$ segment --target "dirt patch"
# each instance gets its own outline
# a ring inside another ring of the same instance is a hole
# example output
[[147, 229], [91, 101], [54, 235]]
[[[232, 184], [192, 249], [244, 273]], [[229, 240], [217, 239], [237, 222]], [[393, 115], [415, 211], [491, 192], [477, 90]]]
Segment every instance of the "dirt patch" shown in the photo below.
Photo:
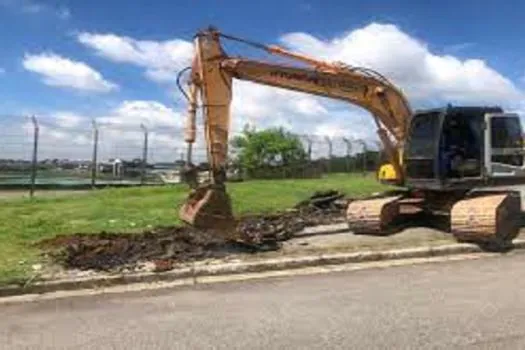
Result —
[[57, 237], [39, 242], [40, 246], [57, 262], [64, 267], [85, 270], [89, 269], [106, 271], [131, 267], [141, 261], [152, 261], [158, 271], [171, 269], [175, 263], [212, 258], [224, 257], [233, 253], [248, 252], [259, 252], [264, 250], [280, 248], [279, 242], [289, 239], [306, 227], [339, 222], [344, 220], [344, 209], [347, 203], [342, 194], [335, 191], [316, 192], [310, 198], [300, 203], [289, 211], [270, 215], [250, 215], [239, 218], [237, 232], [245, 237], [249, 237], [252, 244], [248, 245], [229, 241], [210, 231], [200, 230], [190, 227], [161, 227], [138, 234], [121, 233], [77, 234]]
[[195, 230], [184, 227], [162, 227], [139, 234], [113, 233], [103, 232], [99, 234], [81, 234], [59, 237], [40, 242], [40, 246], [48, 249], [63, 248], [58, 251], [51, 252], [51, 256], [62, 265], [69, 268], [102, 270], [106, 271], [121, 267], [128, 267], [140, 261], [152, 261], [162, 265], [171, 265], [178, 261], [188, 261], [216, 257], [221, 257], [235, 250], [239, 251], [241, 247], [237, 247], [232, 243], [227, 242], [209, 232]]

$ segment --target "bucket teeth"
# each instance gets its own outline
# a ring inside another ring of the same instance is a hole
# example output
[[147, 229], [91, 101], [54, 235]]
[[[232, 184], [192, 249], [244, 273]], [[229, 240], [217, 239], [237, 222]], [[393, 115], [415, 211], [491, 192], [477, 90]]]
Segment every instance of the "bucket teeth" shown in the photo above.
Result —
[[402, 196], [392, 196], [390, 197], [379, 198], [373, 199], [357, 200], [350, 203], [347, 208], [346, 215], [348, 225], [351, 231], [358, 234], [360, 233], [371, 234], [381, 234], [387, 232], [391, 223], [399, 216], [400, 208], [399, 200]]

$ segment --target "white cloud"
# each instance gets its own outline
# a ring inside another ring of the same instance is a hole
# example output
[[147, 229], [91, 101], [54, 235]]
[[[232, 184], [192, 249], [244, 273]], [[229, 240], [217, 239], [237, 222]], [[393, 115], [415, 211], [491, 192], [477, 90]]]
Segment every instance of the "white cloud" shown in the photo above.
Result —
[[62, 6], [60, 7], [56, 7], [52, 5], [46, 4], [43, 2], [31, 0], [0, 0], [0, 6], [18, 11], [25, 14], [33, 15], [49, 13], [55, 15], [60, 19], [65, 20], [69, 19], [71, 16], [70, 10], [67, 8]]
[[53, 117], [54, 121], [58, 127], [66, 129], [69, 129], [79, 127], [86, 118], [77, 114], [69, 112], [58, 112], [53, 115]]
[[161, 128], [165, 127], [172, 128], [179, 128], [183, 126], [183, 116], [180, 112], [168, 107], [160, 102], [152, 101], [133, 100], [131, 101], [124, 101], [106, 115], [96, 119], [100, 123], [120, 127], [130, 127], [137, 128], [141, 123], [152, 128]]
[[[521, 99], [523, 93], [512, 81], [496, 71], [481, 59], [460, 59], [451, 55], [439, 55], [430, 51], [427, 44], [405, 33], [396, 26], [374, 23], [333, 38], [320, 39], [307, 33], [289, 33], [279, 39], [284, 45], [294, 50], [327, 60], [340, 60], [352, 65], [359, 65], [375, 69], [388, 77], [405, 91], [414, 107], [419, 108], [428, 104], [439, 105], [450, 102], [457, 104], [500, 104], [511, 110], [525, 111]], [[372, 146], [377, 137], [375, 124], [367, 111], [347, 103], [278, 88], [243, 81], [235, 80], [232, 108], [231, 129], [233, 134], [241, 129], [246, 122], [260, 128], [282, 125], [296, 133], [314, 135], [314, 155], [327, 155], [327, 146], [323, 136], [334, 136], [334, 154], [344, 154], [345, 148], [342, 137], [365, 140]], [[142, 100], [124, 101], [102, 114], [94, 116], [101, 125], [101, 139], [104, 157], [118, 154], [140, 155], [143, 134], [140, 129], [141, 122], [148, 125], [150, 132], [151, 152], [160, 160], [178, 158], [178, 153], [185, 148], [182, 129], [186, 113], [184, 105], [171, 108], [156, 101]], [[77, 40], [101, 56], [116, 63], [131, 64], [143, 68], [147, 78], [159, 82], [172, 82], [176, 72], [189, 64], [192, 52], [191, 42], [180, 39], [157, 41], [138, 40], [133, 38], [111, 34], [80, 33]], [[90, 118], [62, 112], [56, 114], [51, 127], [68, 135], [83, 128], [83, 136], [64, 138], [62, 142], [85, 142], [90, 139]], [[202, 140], [203, 129], [201, 125], [197, 131], [198, 139], [195, 154], [198, 159], [203, 160], [205, 155]], [[203, 119], [199, 112], [198, 120]], [[356, 145], [353, 150], [361, 149]]]
[[[95, 115], [84, 115], [70, 111], [60, 111], [52, 113], [36, 113], [39, 125], [39, 158], [64, 158], [90, 160], [92, 155], [93, 143], [93, 130], [92, 121], [96, 120], [99, 130], [99, 159], [104, 160], [117, 157], [128, 159], [142, 157], [144, 138], [144, 133], [140, 126], [143, 122], [147, 127], [149, 134], [149, 150], [148, 155], [151, 161], [172, 161], [179, 158], [180, 152], [186, 149], [183, 137], [182, 120], [179, 112], [157, 101], [128, 100], [119, 103], [105, 112]], [[33, 133], [33, 126], [29, 118], [0, 119], [0, 147], [2, 151], [2, 158], [21, 158], [30, 159]], [[195, 149], [196, 159], [204, 160], [205, 156], [202, 140], [202, 127], [200, 126]]]
[[314, 126], [312, 133], [314, 136], [321, 137], [343, 138], [344, 137], [356, 139], [370, 139], [374, 134], [372, 131], [374, 126], [372, 121], [368, 120], [368, 116], [361, 114], [363, 113], [355, 112], [350, 114], [346, 111], [339, 114], [343, 115], [336, 115], [332, 118], [321, 122]]
[[60, 56], [51, 52], [33, 55], [26, 54], [23, 61], [24, 68], [29, 71], [40, 74], [44, 83], [49, 86], [62, 87], [66, 87], [78, 90], [103, 93], [109, 92], [117, 89], [119, 87], [116, 84], [104, 79], [101, 74], [83, 62], [71, 60]]
[[297, 51], [332, 61], [342, 61], [351, 65], [371, 68], [388, 77], [405, 91], [413, 102], [428, 100], [440, 100], [461, 103], [513, 103], [523, 97], [523, 92], [519, 91], [512, 81], [491, 68], [485, 61], [478, 59], [461, 60], [451, 55], [440, 56], [431, 52], [426, 44], [402, 31], [395, 25], [374, 23], [329, 40], [321, 40], [309, 34], [300, 32], [286, 34], [280, 39], [286, 46]]
[[[460, 59], [451, 55], [439, 55], [430, 51], [427, 44], [407, 34], [395, 25], [373, 23], [333, 38], [321, 39], [304, 32], [289, 33], [279, 38], [283, 45], [293, 50], [322, 59], [343, 61], [348, 64], [362, 66], [374, 69], [388, 77], [406, 93], [415, 108], [445, 103], [464, 104], [494, 104], [513, 105], [523, 97], [523, 92], [519, 90], [513, 82], [496, 71], [481, 59]], [[260, 127], [283, 125], [301, 133], [319, 133], [326, 132], [351, 133], [361, 138], [365, 132], [369, 138], [375, 138], [375, 127], [370, 116], [358, 107], [328, 99], [248, 82], [235, 80], [232, 110], [232, 129], [239, 130], [247, 122]], [[112, 34], [84, 33], [76, 36], [80, 43], [94, 50], [97, 54], [114, 62], [131, 64], [144, 68], [146, 77], [157, 82], [172, 82], [178, 70], [189, 65], [192, 54], [192, 42], [178, 38], [163, 41], [143, 40]], [[356, 124], [356, 115], [361, 116]]]
[[[524, 95], [513, 82], [496, 71], [480, 58], [463, 60], [450, 55], [441, 56], [431, 52], [426, 44], [414, 38], [392, 25], [370, 24], [370, 25], [351, 31], [339, 37], [323, 40], [306, 33], [289, 33], [279, 39], [287, 47], [295, 51], [330, 61], [342, 61], [351, 65], [362, 66], [376, 70], [389, 78], [406, 93], [414, 108], [446, 103], [463, 104], [500, 104], [509, 109], [517, 105]], [[259, 85], [242, 83], [235, 86], [233, 114], [238, 118], [252, 118], [255, 125], [265, 126], [273, 122], [280, 123], [284, 120], [291, 120], [291, 129], [302, 134], [313, 134], [319, 147], [327, 147], [324, 141], [324, 136], [331, 136], [341, 141], [343, 137], [362, 139], [372, 146], [377, 138], [376, 127], [370, 114], [366, 111], [350, 104], [274, 88], [269, 88]]]
[[77, 37], [78, 41], [82, 44], [94, 50], [99, 55], [117, 63], [131, 63], [146, 69], [145, 75], [150, 79], [159, 82], [169, 82], [174, 80], [178, 71], [189, 64], [192, 54], [193, 47], [191, 42], [184, 40], [178, 39], [162, 41], [144, 40], [137, 40], [129, 37], [112, 34], [103, 34], [82, 32]]
[[240, 130], [245, 123], [249, 123], [258, 127], [265, 127], [281, 125], [288, 126], [295, 129], [300, 128], [306, 124], [317, 121], [328, 116], [328, 110], [325, 106], [325, 101], [320, 98], [315, 98], [310, 95], [280, 88], [270, 87], [245, 81], [235, 81], [233, 86], [234, 92], [232, 106], [233, 129]]

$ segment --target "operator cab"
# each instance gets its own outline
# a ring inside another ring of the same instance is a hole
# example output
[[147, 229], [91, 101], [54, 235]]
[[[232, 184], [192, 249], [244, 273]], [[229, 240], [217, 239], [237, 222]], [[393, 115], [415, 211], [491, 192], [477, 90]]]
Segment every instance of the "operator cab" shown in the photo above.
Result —
[[446, 108], [420, 111], [413, 116], [408, 139], [404, 151], [404, 163], [409, 187], [432, 189], [457, 188], [470, 188], [477, 184], [490, 182], [496, 178], [503, 179], [515, 179], [517, 174], [521, 173], [525, 176], [523, 156], [522, 131], [520, 120], [516, 114], [504, 113], [500, 107], [457, 107], [447, 106]]

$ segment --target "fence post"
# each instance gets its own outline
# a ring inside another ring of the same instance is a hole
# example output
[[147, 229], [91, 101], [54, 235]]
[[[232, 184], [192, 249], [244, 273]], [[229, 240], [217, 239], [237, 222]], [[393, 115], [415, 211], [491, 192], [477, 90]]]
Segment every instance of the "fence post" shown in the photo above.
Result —
[[383, 146], [381, 141], [376, 140], [375, 143], [378, 149], [377, 161], [376, 172], [379, 171], [380, 165], [381, 167], [381, 163], [383, 156]]
[[38, 161], [38, 149], [39, 131], [39, 127], [37, 118], [33, 115], [31, 118], [33, 125], [34, 129], [33, 148], [32, 156], [31, 177], [30, 198], [33, 198], [35, 190]]
[[140, 126], [144, 133], [144, 140], [143, 151], [141, 169], [141, 180], [140, 182], [142, 186], [145, 183], [146, 169], [148, 150], [148, 130], [144, 124], [140, 124], [142, 125]]
[[302, 169], [303, 177], [307, 177], [310, 172], [313, 171], [312, 164], [312, 145], [313, 141], [311, 137], [308, 135], [304, 135], [303, 133], [302, 138], [306, 141], [307, 145], [307, 163], [305, 166], [303, 163]]
[[366, 142], [363, 140], [360, 139], [356, 141], [361, 145], [363, 152], [363, 176], [366, 176], [367, 170], [367, 154], [368, 150]]
[[[306, 169], [306, 176], [311, 176], [310, 174], [315, 172], [314, 168], [312, 165], [312, 149], [313, 141], [311, 137], [307, 135], [306, 138], [308, 144], [307, 155], [308, 159], [308, 163]], [[303, 172], [303, 177], [305, 176]]]
[[91, 185], [92, 189], [95, 189], [96, 185], [97, 170], [98, 156], [98, 139], [99, 133], [98, 126], [95, 119], [92, 120], [93, 134], [93, 147], [92, 156], [91, 177]]
[[325, 141], [327, 142], [328, 146], [328, 165], [327, 169], [328, 173], [331, 173], [332, 158], [333, 154], [332, 141], [330, 137], [329, 136], [325, 136]]
[[343, 141], [346, 145], [346, 162], [347, 172], [350, 173], [352, 169], [351, 168], [351, 158], [352, 142], [351, 140], [345, 137], [343, 137]]
[[304, 137], [308, 145], [307, 148], [307, 153], [308, 161], [311, 162], [312, 158], [312, 144], [313, 142], [310, 136], [308, 135], [304, 135]]

